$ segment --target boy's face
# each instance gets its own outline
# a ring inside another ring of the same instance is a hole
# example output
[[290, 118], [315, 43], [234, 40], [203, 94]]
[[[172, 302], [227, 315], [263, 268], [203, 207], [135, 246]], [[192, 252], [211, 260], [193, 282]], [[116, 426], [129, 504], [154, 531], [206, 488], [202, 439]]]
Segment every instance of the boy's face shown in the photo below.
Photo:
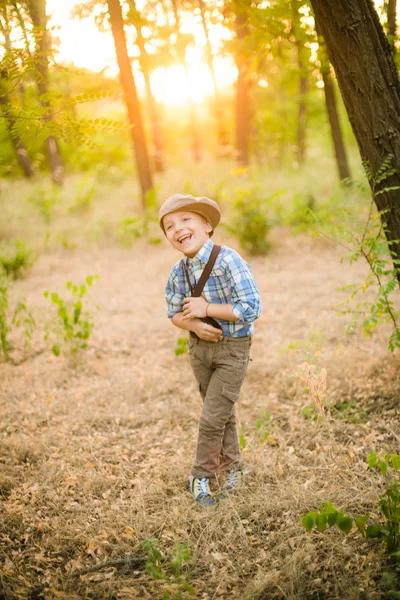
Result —
[[191, 212], [179, 212], [181, 211], [168, 214], [163, 218], [164, 229], [168, 240], [172, 246], [192, 259], [198, 252], [207, 240], [212, 229], [211, 225], [199, 214]]

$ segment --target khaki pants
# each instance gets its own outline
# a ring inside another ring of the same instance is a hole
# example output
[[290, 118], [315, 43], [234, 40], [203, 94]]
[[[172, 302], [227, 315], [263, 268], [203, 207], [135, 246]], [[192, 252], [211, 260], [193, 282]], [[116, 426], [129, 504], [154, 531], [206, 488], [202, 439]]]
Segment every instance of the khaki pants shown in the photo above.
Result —
[[217, 343], [207, 342], [191, 336], [188, 343], [190, 360], [193, 371], [198, 383], [200, 393], [203, 400], [203, 407], [199, 422], [199, 430], [196, 457], [192, 470], [192, 476], [199, 478], [206, 477], [211, 478], [216, 476], [219, 472], [234, 468], [241, 468], [241, 457], [236, 423], [235, 404], [239, 398], [240, 391], [248, 366], [251, 341], [251, 335], [240, 338], [226, 338]]

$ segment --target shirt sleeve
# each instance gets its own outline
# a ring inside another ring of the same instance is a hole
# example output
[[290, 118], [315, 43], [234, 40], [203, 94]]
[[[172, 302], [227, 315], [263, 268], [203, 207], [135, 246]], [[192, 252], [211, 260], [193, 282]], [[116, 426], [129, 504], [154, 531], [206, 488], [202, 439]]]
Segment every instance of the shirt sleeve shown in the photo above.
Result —
[[235, 252], [226, 256], [222, 264], [227, 283], [230, 289], [232, 309], [239, 322], [250, 324], [254, 322], [261, 314], [261, 301], [260, 294], [254, 279], [250, 266]]
[[184, 292], [183, 286], [180, 284], [177, 265], [172, 270], [169, 276], [166, 286], [165, 291], [165, 295], [167, 306], [167, 317], [172, 318], [176, 313], [182, 312], [183, 308]]

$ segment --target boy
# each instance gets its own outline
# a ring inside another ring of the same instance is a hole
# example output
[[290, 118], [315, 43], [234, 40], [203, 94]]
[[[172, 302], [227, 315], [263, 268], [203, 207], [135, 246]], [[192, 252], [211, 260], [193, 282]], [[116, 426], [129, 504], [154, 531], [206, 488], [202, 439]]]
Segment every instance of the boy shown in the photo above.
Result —
[[[200, 417], [196, 457], [190, 477], [190, 489], [195, 500], [203, 507], [216, 504], [210, 490], [210, 478], [215, 478], [218, 472], [227, 472], [228, 476], [224, 491], [231, 492], [243, 482], [244, 474], [236, 426], [235, 406], [247, 368], [255, 318], [260, 316], [261, 305], [260, 296], [249, 266], [233, 249], [222, 246], [200, 297], [191, 297], [191, 291], [196, 285], [207, 263], [214, 245], [210, 239], [220, 219], [219, 207], [215, 202], [205, 197], [197, 198], [190, 195], [176, 194], [167, 199], [161, 207], [159, 213], [160, 225], [170, 244], [185, 256], [171, 270], [166, 287], [167, 313], [175, 326], [191, 332], [188, 344], [190, 361], [203, 401], [203, 409]], [[215, 327], [204, 321], [205, 316], [214, 319]]]

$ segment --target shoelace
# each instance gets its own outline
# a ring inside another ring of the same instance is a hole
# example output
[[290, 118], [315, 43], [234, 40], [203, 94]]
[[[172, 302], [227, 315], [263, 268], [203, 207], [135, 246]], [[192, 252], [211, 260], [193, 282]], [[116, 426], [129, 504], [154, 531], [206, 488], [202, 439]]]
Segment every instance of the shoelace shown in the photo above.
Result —
[[227, 486], [228, 487], [234, 487], [242, 481], [243, 473], [240, 471], [231, 471], [228, 473]]
[[202, 497], [210, 495], [209, 483], [207, 478], [201, 478], [197, 480], [197, 484], [195, 486], [195, 492], [199, 491], [200, 492], [195, 495], [198, 497]]

